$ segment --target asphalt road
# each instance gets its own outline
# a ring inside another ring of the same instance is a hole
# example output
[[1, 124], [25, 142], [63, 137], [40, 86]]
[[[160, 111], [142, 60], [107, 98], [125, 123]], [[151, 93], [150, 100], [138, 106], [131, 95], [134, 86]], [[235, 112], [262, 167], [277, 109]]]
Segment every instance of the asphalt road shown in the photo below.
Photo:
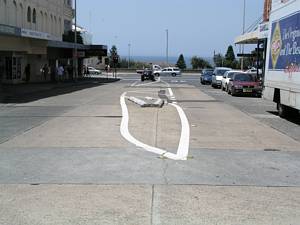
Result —
[[[277, 117], [273, 103], [257, 98], [229, 96], [218, 89], [200, 85], [197, 75], [187, 75], [177, 78], [164, 78], [160, 81], [140, 83], [138, 75], [122, 75], [119, 82], [85, 84], [78, 88], [70, 86], [31, 94], [35, 96], [18, 96], [15, 102], [0, 103], [0, 224], [173, 224], [300, 224], [300, 128], [298, 120], [288, 121]], [[161, 108], [143, 108], [128, 100], [129, 97], [144, 99], [164, 98], [169, 102]], [[180, 160], [174, 160], [168, 155], [183, 156], [187, 147], [188, 155]], [[188, 121], [188, 126], [184, 126], [184, 115]]]

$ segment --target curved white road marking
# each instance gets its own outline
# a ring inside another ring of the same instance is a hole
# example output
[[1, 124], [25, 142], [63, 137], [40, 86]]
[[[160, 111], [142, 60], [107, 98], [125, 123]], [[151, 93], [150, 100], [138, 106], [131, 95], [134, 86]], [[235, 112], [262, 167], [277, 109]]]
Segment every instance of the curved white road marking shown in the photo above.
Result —
[[[189, 149], [190, 132], [190, 128], [188, 120], [182, 108], [175, 103], [171, 103], [170, 105], [176, 108], [181, 120], [181, 126], [182, 126], [180, 139], [177, 151], [177, 154], [172, 153], [168, 152], [165, 150], [151, 146], [147, 145], [148, 144], [143, 143], [132, 136], [129, 131], [129, 114], [128, 109], [126, 103], [126, 96], [127, 92], [126, 92], [122, 94], [120, 98], [120, 102], [122, 110], [122, 119], [120, 129], [121, 134], [126, 140], [135, 145], [144, 149], [149, 152], [150, 152], [175, 160], [187, 160]], [[170, 96], [175, 98], [171, 88], [167, 89], [169, 90]], [[139, 93], [136, 91], [134, 91], [134, 93]]]

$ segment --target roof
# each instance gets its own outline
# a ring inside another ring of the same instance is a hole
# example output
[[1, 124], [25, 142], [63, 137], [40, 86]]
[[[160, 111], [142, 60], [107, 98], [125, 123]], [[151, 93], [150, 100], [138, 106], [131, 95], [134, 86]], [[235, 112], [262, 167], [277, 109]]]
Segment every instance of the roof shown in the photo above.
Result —
[[257, 42], [266, 38], [268, 38], [269, 28], [269, 23], [267, 22], [263, 22], [265, 23], [260, 23], [257, 28], [253, 31], [241, 35], [235, 38], [235, 44], [257, 44]]

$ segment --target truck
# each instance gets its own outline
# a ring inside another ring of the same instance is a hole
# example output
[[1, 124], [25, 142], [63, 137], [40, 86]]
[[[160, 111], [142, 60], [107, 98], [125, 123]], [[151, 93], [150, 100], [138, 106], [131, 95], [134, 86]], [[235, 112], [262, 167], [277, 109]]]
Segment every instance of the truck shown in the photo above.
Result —
[[270, 14], [270, 24], [268, 42], [267, 46], [266, 69], [264, 80], [264, 89], [263, 94], [264, 98], [277, 103], [278, 114], [282, 117], [298, 117], [300, 108], [300, 0], [273, 0], [272, 7]]

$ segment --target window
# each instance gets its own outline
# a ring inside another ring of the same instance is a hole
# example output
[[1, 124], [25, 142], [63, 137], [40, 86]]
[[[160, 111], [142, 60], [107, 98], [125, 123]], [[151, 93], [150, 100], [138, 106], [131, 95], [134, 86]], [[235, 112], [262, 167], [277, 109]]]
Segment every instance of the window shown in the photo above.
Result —
[[32, 21], [35, 25], [36, 23], [36, 9], [33, 9], [33, 12]]
[[28, 7], [27, 14], [27, 22], [29, 22], [30, 24], [31, 20], [31, 9], [32, 8]]

